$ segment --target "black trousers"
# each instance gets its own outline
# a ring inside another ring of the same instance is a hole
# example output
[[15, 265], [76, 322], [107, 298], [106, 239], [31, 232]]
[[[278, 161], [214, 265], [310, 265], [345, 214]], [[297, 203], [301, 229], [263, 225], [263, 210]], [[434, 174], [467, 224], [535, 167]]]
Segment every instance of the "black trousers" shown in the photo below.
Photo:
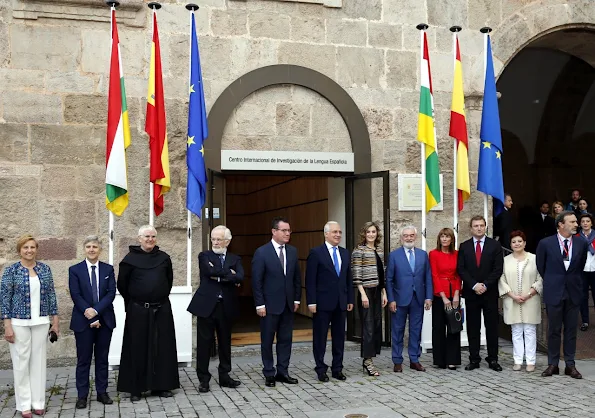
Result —
[[[288, 369], [291, 355], [292, 345], [294, 314], [293, 310], [290, 310], [288, 305], [286, 304], [284, 311], [277, 315], [268, 313], [260, 319], [261, 335], [261, 354], [263, 365], [263, 373], [265, 377], [272, 377], [276, 374], [283, 375], [288, 375]], [[277, 366], [275, 370], [273, 354], [273, 343], [276, 335]]]
[[381, 352], [382, 334], [382, 312], [381, 290], [380, 286], [363, 288], [369, 301], [369, 307], [364, 309], [359, 291], [357, 292], [359, 301], [358, 303], [360, 319], [362, 326], [361, 357], [365, 359], [374, 357]]
[[231, 368], [231, 334], [232, 320], [224, 313], [223, 300], [216, 304], [214, 310], [208, 318], [197, 317], [197, 374], [200, 382], [208, 384], [210, 380], [209, 365], [211, 349], [214, 341], [215, 331], [217, 335], [219, 363], [218, 370], [220, 381], [228, 379]]
[[95, 383], [97, 394], [106, 394], [108, 385], [108, 356], [113, 330], [103, 325], [99, 328], [88, 328], [81, 332], [74, 332], [77, 351], [76, 385], [79, 398], [87, 398], [89, 391], [89, 375], [93, 352], [95, 355]]
[[583, 300], [580, 307], [581, 318], [583, 323], [590, 324], [589, 315], [589, 290], [591, 290], [591, 294], [595, 305], [595, 272], [583, 272]]
[[498, 326], [499, 322], [497, 289], [495, 289], [489, 294], [485, 293], [481, 295], [471, 298], [466, 298], [465, 303], [467, 326], [467, 332], [469, 344], [469, 360], [473, 363], [478, 363], [482, 360], [479, 354], [480, 348], [481, 316], [482, 312], [484, 316], [484, 325], [486, 333], [486, 338], [488, 355], [485, 360], [489, 362], [498, 361]]
[[315, 370], [318, 375], [327, 372], [328, 368], [324, 361], [329, 325], [331, 329], [332, 349], [332, 362], [331, 369], [332, 373], [337, 373], [342, 371], [343, 367], [343, 363], [345, 336], [345, 330], [346, 312], [341, 310], [338, 306], [332, 311], [318, 311], [313, 317], [313, 353], [316, 365]]
[[563, 341], [564, 359], [567, 366], [573, 366], [575, 362], [576, 345], [579, 305], [574, 305], [569, 298], [563, 300], [557, 305], [546, 305], [546, 310], [548, 318], [548, 365], [558, 365], [560, 357], [560, 350], [562, 330], [562, 324], [564, 327], [564, 336]]
[[446, 314], [442, 297], [434, 296], [432, 307], [432, 342], [433, 364], [442, 367], [449, 365], [461, 365], [461, 347], [460, 332], [455, 334], [448, 334], [447, 329]]

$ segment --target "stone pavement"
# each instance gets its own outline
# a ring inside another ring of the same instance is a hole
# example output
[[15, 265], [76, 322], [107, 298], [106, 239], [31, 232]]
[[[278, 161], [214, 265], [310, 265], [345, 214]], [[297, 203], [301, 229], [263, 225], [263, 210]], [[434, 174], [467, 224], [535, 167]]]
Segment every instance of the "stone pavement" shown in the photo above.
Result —
[[[595, 403], [593, 399], [595, 388], [595, 362], [584, 361], [576, 364], [585, 377], [582, 381], [563, 376], [543, 378], [539, 375], [547, 363], [543, 355], [539, 359], [536, 373], [513, 372], [510, 348], [502, 343], [501, 348], [501, 361], [504, 371], [500, 373], [489, 370], [484, 362], [479, 370], [467, 372], [460, 368], [456, 371], [431, 369], [431, 354], [423, 354], [421, 361], [429, 368], [425, 374], [405, 368], [402, 374], [393, 373], [389, 349], [385, 349], [376, 362], [382, 372], [379, 378], [363, 376], [360, 359], [356, 351], [346, 351], [344, 371], [348, 378], [344, 383], [333, 379], [327, 383], [320, 383], [314, 378], [312, 354], [298, 354], [292, 357], [291, 374], [300, 380], [299, 385], [278, 384], [276, 388], [266, 388], [262, 379], [260, 357], [238, 357], [233, 359], [233, 375], [244, 383], [237, 389], [219, 388], [215, 377], [211, 382], [211, 392], [202, 395], [198, 391], [198, 382], [194, 368], [180, 368], [181, 387], [172, 398], [145, 397], [141, 402], [131, 404], [128, 394], [120, 394], [115, 391], [116, 372], [110, 372], [110, 394], [115, 401], [114, 405], [105, 406], [95, 401], [94, 393], [88, 409], [75, 410], [76, 393], [74, 367], [48, 369], [48, 405], [47, 418], [100, 417], [148, 418], [183, 417], [271, 417], [338, 418], [348, 413], [364, 413], [371, 418], [390, 417], [439, 417], [458, 416], [481, 417], [526, 417], [530, 416], [583, 417], [595, 416]], [[15, 416], [12, 388], [12, 370], [1, 371], [0, 418]], [[217, 361], [213, 361], [211, 371], [216, 376]]]

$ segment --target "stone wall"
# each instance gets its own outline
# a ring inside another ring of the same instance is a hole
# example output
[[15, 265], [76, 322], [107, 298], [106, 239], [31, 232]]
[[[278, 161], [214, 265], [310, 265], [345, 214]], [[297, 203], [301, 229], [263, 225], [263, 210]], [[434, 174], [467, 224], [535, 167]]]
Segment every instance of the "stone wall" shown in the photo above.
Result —
[[[448, 135], [452, 72], [452, 39], [448, 27], [455, 24], [465, 27], [460, 36], [470, 138], [470, 164], [472, 188], [476, 178], [483, 70], [482, 37], [477, 29], [487, 24], [493, 27], [497, 73], [530, 39], [556, 26], [595, 21], [593, 9], [588, 1], [468, 0], [353, 0], [347, 1], [203, 0], [197, 18], [206, 98], [208, 108], [231, 82], [251, 70], [271, 64], [288, 63], [310, 67], [332, 78], [348, 91], [362, 111], [370, 133], [373, 153], [372, 170], [391, 170], [392, 244], [397, 246], [397, 226], [412, 222], [419, 225], [420, 214], [397, 211], [397, 174], [420, 172], [419, 144], [415, 141], [419, 98], [419, 34], [414, 25], [427, 21], [434, 86], [439, 155], [444, 179], [444, 212], [432, 212], [428, 218], [429, 246], [440, 228], [452, 225], [452, 143]], [[67, 267], [83, 257], [82, 238], [91, 232], [106, 237], [108, 215], [104, 206], [104, 181], [107, 74], [110, 43], [109, 10], [99, 0], [54, 1], [0, 0], [0, 217], [0, 268], [15, 261], [14, 243], [17, 236], [28, 231], [40, 238], [40, 256], [52, 266], [59, 295], [62, 330], [67, 331], [71, 303], [67, 291]], [[322, 97], [295, 86], [283, 86], [256, 92], [237, 108], [225, 131], [224, 148], [261, 149], [306, 149], [314, 143], [318, 150], [350, 150], [349, 138], [339, 115]], [[185, 162], [188, 50], [188, 14], [182, 1], [164, 1], [158, 16], [162, 50], [172, 182], [172, 189], [165, 199], [165, 213], [156, 219], [160, 244], [174, 259], [177, 285], [185, 282]], [[151, 32], [150, 13], [140, 0], [123, 1], [118, 17], [133, 144], [128, 150], [130, 207], [117, 223], [116, 261], [125, 254], [127, 245], [134, 242], [138, 225], [148, 222], [148, 144], [144, 129], [145, 100]], [[50, 357], [73, 357], [75, 352], [71, 335], [51, 347]], [[482, 210], [482, 196], [476, 192], [461, 215], [461, 224]], [[9, 359], [5, 344], [0, 349], [0, 362]], [[201, 237], [199, 221], [195, 221], [195, 237]], [[374, 203], [374, 213], [379, 216], [379, 200]], [[196, 252], [200, 249], [199, 239], [194, 239]]]

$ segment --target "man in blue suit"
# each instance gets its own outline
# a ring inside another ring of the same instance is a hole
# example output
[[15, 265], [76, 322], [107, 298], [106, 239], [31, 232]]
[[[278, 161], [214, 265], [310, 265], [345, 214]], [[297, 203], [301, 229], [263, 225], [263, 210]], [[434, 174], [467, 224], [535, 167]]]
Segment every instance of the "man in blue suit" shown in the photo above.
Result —
[[421, 335], [424, 311], [431, 308], [433, 293], [431, 270], [427, 253], [421, 249], [415, 248], [415, 242], [418, 230], [413, 226], [407, 226], [402, 229], [401, 236], [402, 247], [390, 252], [386, 273], [386, 284], [389, 307], [392, 313], [391, 323], [392, 331], [392, 358], [394, 365], [394, 372], [402, 372], [404, 331], [406, 322], [409, 316], [409, 342], [408, 351], [410, 362], [410, 368], [419, 371], [426, 371], [419, 361], [421, 350]]
[[[272, 237], [271, 241], [257, 249], [252, 260], [252, 286], [257, 315], [261, 317], [260, 323], [261, 333], [261, 353], [266, 386], [274, 387], [276, 381], [291, 384], [297, 384], [298, 380], [289, 375], [288, 370], [291, 355], [294, 317], [294, 312], [298, 309], [301, 299], [301, 276], [298, 261], [298, 254], [296, 248], [288, 244], [290, 239], [291, 231], [288, 220], [282, 217], [275, 217], [272, 222]], [[276, 349], [277, 355], [277, 366], [275, 370], [273, 355], [273, 342], [276, 335], [277, 341]]]
[[573, 211], [565, 211], [556, 216], [557, 234], [543, 239], [538, 244], [536, 255], [537, 270], [543, 279], [543, 300], [546, 306], [548, 326], [548, 366], [541, 376], [548, 377], [559, 373], [558, 363], [560, 358], [560, 349], [562, 326], [564, 326], [564, 348], [565, 374], [580, 380], [582, 376], [575, 367], [576, 339], [579, 310], [583, 296], [582, 283], [582, 274], [587, 258], [588, 245], [586, 240], [574, 238], [578, 228], [577, 218]]
[[108, 354], [113, 330], [116, 326], [113, 304], [116, 291], [116, 285], [113, 267], [108, 264], [98, 261], [101, 250], [101, 242], [97, 236], [88, 236], [84, 241], [85, 260], [69, 268], [69, 288], [71, 297], [74, 303], [70, 325], [70, 329], [74, 331], [77, 351], [76, 382], [78, 397], [76, 404], [77, 409], [86, 409], [89, 390], [89, 375], [92, 357], [95, 352], [95, 382], [97, 394], [97, 401], [107, 405], [114, 403], [107, 393], [108, 379]]
[[313, 353], [316, 364], [315, 370], [319, 381], [326, 382], [330, 381], [327, 374], [328, 366], [324, 362], [329, 324], [331, 328], [332, 348], [332, 363], [331, 367], [332, 377], [339, 380], [347, 380], [342, 371], [344, 350], [346, 311], [352, 311], [354, 303], [354, 293], [350, 254], [346, 249], [339, 246], [342, 236], [341, 226], [336, 222], [330, 220], [324, 227], [325, 244], [311, 249], [307, 259], [306, 282], [306, 295], [309, 311], [314, 314], [313, 319]]

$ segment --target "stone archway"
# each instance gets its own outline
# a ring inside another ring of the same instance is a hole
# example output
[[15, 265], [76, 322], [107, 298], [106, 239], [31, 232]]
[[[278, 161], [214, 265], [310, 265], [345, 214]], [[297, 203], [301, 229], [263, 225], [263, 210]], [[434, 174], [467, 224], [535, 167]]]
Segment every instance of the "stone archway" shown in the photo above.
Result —
[[206, 166], [211, 169], [219, 171], [221, 166], [221, 145], [225, 126], [234, 109], [249, 95], [263, 88], [275, 85], [286, 84], [298, 85], [309, 89], [321, 95], [333, 105], [341, 116], [348, 130], [354, 155], [354, 165], [355, 173], [371, 172], [371, 149], [369, 133], [361, 111], [346, 91], [337, 83], [323, 74], [309, 68], [293, 65], [282, 64], [263, 67], [252, 71], [242, 76], [229, 85], [217, 99], [208, 115], [209, 129], [209, 138], [204, 142]]

